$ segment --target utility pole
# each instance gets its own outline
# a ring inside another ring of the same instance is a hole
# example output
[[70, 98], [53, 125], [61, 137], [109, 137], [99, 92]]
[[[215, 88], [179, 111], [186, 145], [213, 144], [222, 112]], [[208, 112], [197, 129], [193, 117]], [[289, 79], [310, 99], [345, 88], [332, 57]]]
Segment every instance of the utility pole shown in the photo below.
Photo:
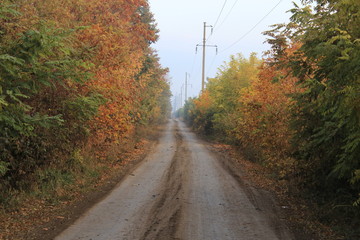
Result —
[[206, 22], [204, 22], [203, 39], [203, 49], [202, 66], [202, 92], [204, 91], [205, 83], [205, 58], [206, 42], [206, 26], [207, 28]]
[[180, 93], [179, 97], [178, 95], [179, 99], [178, 110], [182, 107], [182, 101], [181, 103], [182, 99], [182, 93]]
[[181, 89], [180, 93], [181, 91], [180, 96], [180, 109], [182, 107], [183, 103], [182, 94], [183, 96], [183, 90], [184, 84], [182, 84]]
[[213, 30], [213, 26], [209, 25], [206, 25], [206, 22], [204, 22], [203, 38], [203, 42], [202, 45], [198, 44], [196, 46], [196, 52], [198, 46], [202, 46], [203, 48], [202, 68], [202, 92], [204, 91], [205, 85], [205, 63], [206, 51], [206, 47], [216, 47], [216, 52], [217, 50], [217, 45], [206, 45], [206, 29], [207, 27], [211, 27], [212, 28], [211, 32]]
[[185, 102], [187, 99], [187, 74], [188, 74], [186, 71], [185, 76]]

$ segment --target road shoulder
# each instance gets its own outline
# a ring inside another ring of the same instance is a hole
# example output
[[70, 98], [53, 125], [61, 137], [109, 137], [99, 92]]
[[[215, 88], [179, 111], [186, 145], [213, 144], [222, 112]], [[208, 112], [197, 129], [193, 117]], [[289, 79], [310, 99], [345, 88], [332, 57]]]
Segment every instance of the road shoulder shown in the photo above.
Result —
[[[289, 228], [296, 240], [318, 240], [333, 239], [331, 232], [328, 227], [324, 226], [313, 218], [309, 208], [303, 200], [290, 195], [288, 187], [285, 181], [278, 180], [272, 177], [270, 172], [264, 167], [245, 158], [242, 151], [231, 145], [215, 143], [209, 143], [207, 146], [210, 151], [217, 156], [220, 161], [223, 168], [231, 174], [246, 191], [249, 198], [253, 204], [264, 211], [276, 230], [280, 231], [285, 228]], [[281, 235], [283, 233], [277, 232]]]
[[[50, 204], [44, 203], [40, 200], [27, 203], [25, 208], [21, 208], [15, 212], [1, 216], [0, 221], [6, 221], [17, 222], [13, 224], [11, 230], [4, 239], [12, 239], [43, 240], [54, 239], [57, 235], [70, 226], [85, 212], [94, 205], [103, 199], [131, 172], [138, 167], [153, 148], [157, 145], [159, 137], [164, 129], [161, 127], [156, 131], [152, 131], [152, 135], [143, 139], [135, 146], [136, 150], [136, 154], [131, 154], [127, 160], [126, 164], [122, 164], [109, 171], [104, 172], [93, 185], [84, 189], [79, 189], [75, 198]], [[31, 213], [28, 209], [32, 209]]]

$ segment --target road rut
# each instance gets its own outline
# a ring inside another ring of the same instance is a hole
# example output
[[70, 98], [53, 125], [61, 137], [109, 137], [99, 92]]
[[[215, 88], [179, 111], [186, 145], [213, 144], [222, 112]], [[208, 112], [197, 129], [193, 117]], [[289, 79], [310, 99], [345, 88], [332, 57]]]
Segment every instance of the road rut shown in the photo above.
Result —
[[97, 204], [87, 212], [71, 226], [57, 237], [56, 240], [83, 239], [91, 240], [99, 239], [120, 240], [171, 239], [197, 240], [208, 239], [220, 240], [227, 239], [237, 239], [241, 240], [264, 239], [268, 240], [277, 239], [294, 239], [291, 233], [281, 221], [275, 218], [272, 209], [260, 208], [254, 201], [254, 196], [261, 199], [261, 195], [254, 189], [247, 188], [224, 167], [213, 153], [207, 149], [206, 143], [200, 140], [180, 121], [171, 120], [157, 146], [138, 167], [127, 177], [102, 201]]

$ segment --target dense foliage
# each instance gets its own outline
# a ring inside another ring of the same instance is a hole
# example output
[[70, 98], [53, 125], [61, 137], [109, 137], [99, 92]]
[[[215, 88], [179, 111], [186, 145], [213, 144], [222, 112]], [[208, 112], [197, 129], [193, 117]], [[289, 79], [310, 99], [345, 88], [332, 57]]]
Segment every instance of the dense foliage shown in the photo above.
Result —
[[338, 181], [339, 180], [349, 183], [354, 190], [360, 191], [360, 185], [358, 181], [358, 172], [360, 168], [359, 154], [360, 150], [360, 69], [360, 32], [358, 27], [360, 23], [360, 3], [356, 1], [319, 1], [313, 13], [306, 9], [294, 9], [292, 20], [295, 26], [286, 26], [292, 33], [291, 37], [297, 39], [303, 43], [296, 56], [289, 61], [291, 65], [299, 84], [307, 90], [293, 97], [300, 109], [294, 117], [294, 127], [299, 129], [296, 134], [296, 141], [299, 146], [298, 157], [311, 165], [309, 169], [317, 179], [318, 187], [329, 186], [330, 188], [334, 187], [334, 179], [340, 185], [345, 184]]
[[198, 99], [194, 99], [185, 104], [185, 118], [193, 124], [194, 128], [207, 134], [215, 133], [219, 135], [230, 134], [235, 127], [235, 121], [239, 116], [237, 111], [240, 107], [239, 96], [242, 95], [242, 90], [246, 87], [256, 78], [261, 62], [253, 53], [249, 60], [240, 55], [235, 56], [231, 56], [230, 61], [220, 68], [219, 72], [215, 78], [209, 80], [206, 90], [201, 95]]
[[142, 125], [155, 124], [166, 119], [170, 110], [169, 103], [170, 94], [169, 85], [166, 79], [167, 70], [160, 66], [158, 57], [150, 45], [157, 40], [157, 30], [146, 0], [127, 1], [123, 0], [100, 1], [90, 0], [57, 0], [51, 1], [39, 0], [5, 0], [0, 2], [0, 188], [0, 202], [7, 202], [20, 190], [35, 190], [39, 187], [63, 177], [71, 182], [75, 175], [89, 167], [89, 161], [109, 160], [112, 153], [112, 160], [118, 159], [125, 141], [133, 136], [137, 126]]
[[[199, 98], [191, 99], [185, 106], [184, 116], [196, 129], [205, 133], [213, 133], [219, 130], [229, 138], [245, 148], [249, 149], [281, 179], [287, 179], [302, 191], [309, 193], [323, 206], [322, 219], [329, 219], [336, 215], [342, 215], [348, 227], [358, 226], [360, 220], [359, 201], [360, 183], [360, 30], [360, 2], [355, 0], [320, 0], [316, 1], [303, 1], [305, 7], [294, 6], [289, 24], [274, 25], [273, 29], [265, 33], [272, 48], [268, 52], [260, 68], [255, 63], [249, 70], [243, 62], [254, 62], [251, 55], [250, 60], [236, 61], [232, 58], [226, 71], [220, 70], [218, 76], [210, 81], [206, 89]], [[358, 229], [349, 233], [349, 239], [359, 235]], [[239, 79], [240, 74], [245, 79]]]

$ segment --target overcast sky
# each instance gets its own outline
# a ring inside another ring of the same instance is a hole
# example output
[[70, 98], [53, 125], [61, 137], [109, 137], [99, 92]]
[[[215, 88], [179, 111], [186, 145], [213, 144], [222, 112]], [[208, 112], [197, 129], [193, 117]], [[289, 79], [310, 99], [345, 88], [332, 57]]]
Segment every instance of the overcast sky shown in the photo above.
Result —
[[[269, 46], [263, 42], [267, 38], [260, 33], [270, 29], [270, 26], [274, 24], [288, 22], [290, 15], [287, 11], [293, 8], [293, 0], [195, 0], [149, 0], [150, 8], [153, 13], [160, 32], [160, 40], [153, 46], [158, 52], [162, 66], [170, 69], [169, 76], [171, 80], [171, 89], [174, 96], [180, 95], [182, 86], [185, 80], [185, 71], [190, 74], [188, 90], [188, 96], [193, 97], [199, 94], [201, 87], [201, 77], [202, 49], [200, 46], [196, 55], [195, 50], [197, 44], [202, 44], [203, 30], [203, 22], [215, 26], [213, 33], [208, 39], [207, 45], [218, 45], [218, 56], [215, 49], [211, 47], [206, 48], [206, 77], [212, 77], [216, 76], [217, 70], [224, 62], [229, 60], [230, 55], [241, 53], [247, 58], [251, 52], [256, 52], [260, 58], [264, 51], [268, 50]], [[207, 28], [207, 38], [211, 32], [211, 28]], [[294, 1], [299, 4], [299, 0]]]

